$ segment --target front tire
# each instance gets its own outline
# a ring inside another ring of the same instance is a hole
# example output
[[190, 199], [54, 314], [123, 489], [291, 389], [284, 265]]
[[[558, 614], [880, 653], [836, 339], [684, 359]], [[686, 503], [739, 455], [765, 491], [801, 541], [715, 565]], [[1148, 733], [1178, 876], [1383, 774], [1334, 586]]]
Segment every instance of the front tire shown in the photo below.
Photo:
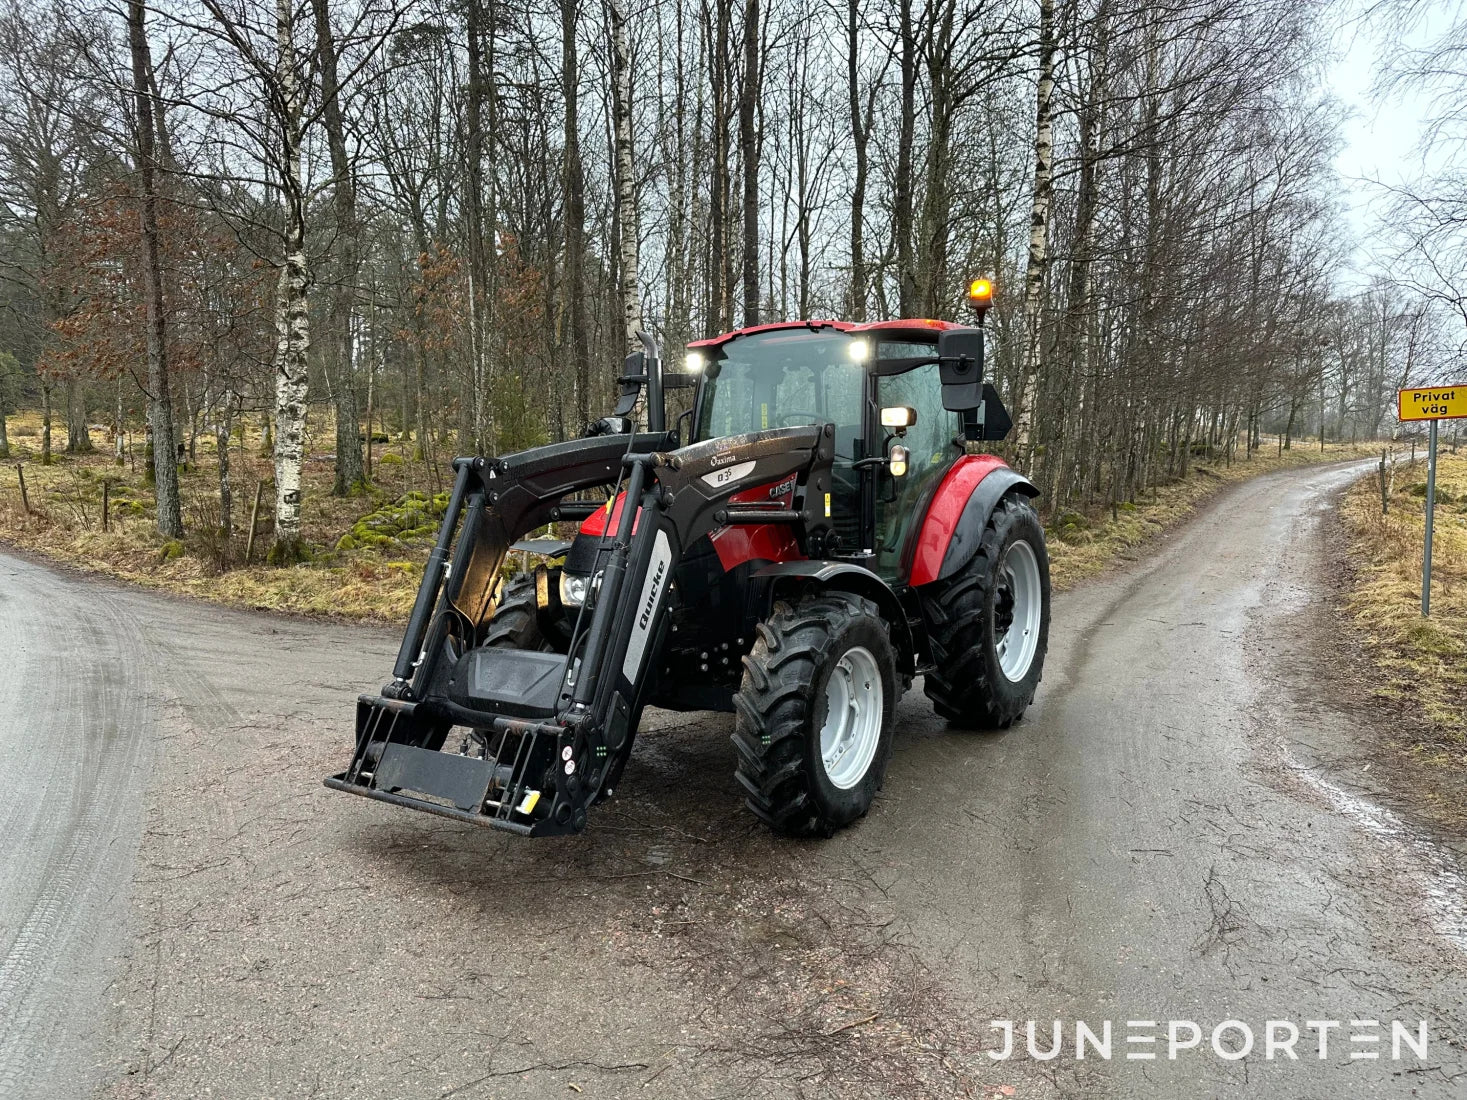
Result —
[[1027, 500], [1015, 495], [1004, 498], [992, 513], [974, 557], [950, 577], [920, 588], [934, 667], [925, 677], [925, 690], [937, 713], [958, 725], [971, 728], [1006, 729], [1019, 719], [1032, 701], [1042, 675], [1050, 617], [1049, 561], [1038, 516]]
[[876, 604], [847, 593], [830, 592], [791, 603], [780, 601], [759, 629], [752, 651], [744, 659], [744, 678], [735, 699], [736, 723], [733, 740], [738, 752], [736, 776], [747, 793], [746, 806], [777, 833], [798, 836], [828, 836], [866, 814], [882, 783], [892, 747], [891, 719], [899, 694], [896, 661], [887, 626]]

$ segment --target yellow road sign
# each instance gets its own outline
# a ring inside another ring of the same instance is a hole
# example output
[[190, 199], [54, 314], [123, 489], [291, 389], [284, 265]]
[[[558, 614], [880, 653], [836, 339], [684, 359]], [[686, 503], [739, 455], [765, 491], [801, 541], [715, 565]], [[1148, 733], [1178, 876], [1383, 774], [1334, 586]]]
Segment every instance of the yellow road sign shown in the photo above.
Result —
[[1398, 414], [1401, 421], [1435, 420], [1453, 418], [1467, 418], [1467, 384], [1461, 385], [1398, 390]]

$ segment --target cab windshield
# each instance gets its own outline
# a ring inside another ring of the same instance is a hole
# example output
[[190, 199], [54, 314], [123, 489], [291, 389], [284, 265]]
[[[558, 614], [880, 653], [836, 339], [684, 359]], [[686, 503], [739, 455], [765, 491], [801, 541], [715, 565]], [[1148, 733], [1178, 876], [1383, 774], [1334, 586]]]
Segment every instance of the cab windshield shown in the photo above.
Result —
[[734, 338], [708, 356], [696, 424], [695, 441], [778, 428], [829, 422], [836, 426], [836, 456], [851, 459], [856, 439], [860, 436], [865, 395], [866, 363], [855, 357], [863, 352], [866, 345], [843, 333], [797, 329], [775, 331]]

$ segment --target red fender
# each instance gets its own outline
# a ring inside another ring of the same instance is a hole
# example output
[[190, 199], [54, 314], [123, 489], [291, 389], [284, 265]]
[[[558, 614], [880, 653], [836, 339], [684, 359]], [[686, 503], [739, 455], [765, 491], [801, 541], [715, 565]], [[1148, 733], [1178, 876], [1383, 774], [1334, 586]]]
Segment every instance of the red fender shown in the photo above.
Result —
[[[599, 537], [607, 530], [609, 519], [611, 528], [614, 531], [619, 522], [626, 495], [624, 491], [616, 496], [614, 507], [603, 506], [599, 508], [583, 521], [578, 529], [580, 534]], [[634, 530], [638, 521], [634, 519]]]
[[[717, 528], [709, 534], [723, 570], [728, 571], [745, 562], [753, 560], [776, 562], [795, 560], [803, 557], [792, 527], [787, 524], [737, 525]], [[730, 504], [751, 503], [767, 503], [785, 497], [792, 501], [797, 475], [791, 474], [787, 478], [742, 490], [729, 498]], [[580, 534], [598, 537], [605, 531], [609, 520], [613, 530], [618, 522], [625, 499], [625, 493], [620, 493], [611, 509], [601, 507], [581, 523]]]
[[909, 582], [914, 587], [937, 580], [954, 532], [971, 495], [981, 481], [996, 469], [1006, 468], [1007, 464], [997, 456], [985, 454], [962, 456], [946, 474], [936, 490], [923, 521], [913, 554]]

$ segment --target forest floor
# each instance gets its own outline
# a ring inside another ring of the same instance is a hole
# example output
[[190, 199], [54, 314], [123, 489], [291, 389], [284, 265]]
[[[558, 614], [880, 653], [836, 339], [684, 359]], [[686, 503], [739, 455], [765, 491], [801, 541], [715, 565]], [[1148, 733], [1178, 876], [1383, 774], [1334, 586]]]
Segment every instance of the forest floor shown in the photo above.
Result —
[[1337, 597], [1347, 630], [1345, 646], [1372, 671], [1363, 677], [1357, 664], [1354, 682], [1365, 685], [1366, 702], [1389, 712], [1396, 766], [1410, 770], [1454, 823], [1467, 823], [1467, 804], [1461, 784], [1444, 775], [1434, 780], [1432, 772], [1463, 774], [1467, 769], [1467, 454], [1441, 454], [1438, 471], [1430, 617], [1420, 615], [1427, 470], [1425, 460], [1396, 466], [1387, 513], [1382, 511], [1380, 480], [1375, 473], [1358, 480], [1343, 496], [1334, 538]]
[[[448, 480], [415, 455], [411, 440], [374, 443], [371, 490], [353, 497], [332, 497], [334, 432], [327, 423], [308, 436], [302, 513], [303, 536], [313, 551], [312, 560], [289, 568], [273, 568], [263, 562], [271, 540], [272, 462], [261, 450], [259, 424], [242, 424], [230, 451], [234, 533], [228, 540], [217, 535], [220, 519], [216, 451], [212, 436], [199, 436], [195, 460], [180, 468], [185, 538], [175, 541], [162, 538], [154, 527], [154, 494], [140, 440], [118, 466], [105, 431], [92, 431], [93, 454], [67, 454], [65, 426], [53, 427], [53, 465], [40, 464], [40, 414], [28, 411], [9, 418], [12, 457], [0, 469], [0, 541], [59, 561], [143, 585], [232, 606], [368, 622], [401, 622], [410, 610], [446, 499]], [[1277, 469], [1377, 454], [1371, 445], [1315, 444], [1302, 440], [1282, 453], [1272, 440], [1248, 459], [1194, 465], [1190, 476], [1111, 509], [1070, 510], [1049, 518], [1054, 587], [1062, 590], [1117, 563], [1138, 558], [1145, 544], [1179, 524], [1224, 486]], [[262, 489], [256, 537], [247, 563], [247, 536], [257, 489]], [[104, 482], [109, 503], [106, 530], [103, 526]]]
[[[308, 435], [303, 484], [302, 533], [314, 560], [287, 569], [264, 564], [273, 533], [273, 460], [261, 449], [259, 423], [245, 423], [230, 449], [233, 536], [219, 537], [220, 514], [217, 453], [212, 436], [199, 436], [196, 461], [179, 468], [185, 538], [176, 542], [162, 538], [155, 528], [155, 494], [140, 436], [133, 438], [131, 451], [118, 466], [108, 432], [92, 430], [92, 454], [67, 454], [65, 426], [53, 428], [53, 465], [40, 464], [40, 415], [23, 412], [9, 419], [11, 458], [0, 465], [0, 540], [49, 558], [144, 585], [231, 606], [373, 622], [400, 622], [410, 610], [450, 485], [426, 463], [412, 456], [412, 442], [373, 443], [372, 489], [356, 496], [332, 497], [334, 435], [329, 424]], [[245, 560], [256, 490], [262, 491], [250, 563]], [[104, 481], [110, 482], [107, 531], [102, 524]], [[20, 494], [21, 475], [23, 470], [28, 506]]]

